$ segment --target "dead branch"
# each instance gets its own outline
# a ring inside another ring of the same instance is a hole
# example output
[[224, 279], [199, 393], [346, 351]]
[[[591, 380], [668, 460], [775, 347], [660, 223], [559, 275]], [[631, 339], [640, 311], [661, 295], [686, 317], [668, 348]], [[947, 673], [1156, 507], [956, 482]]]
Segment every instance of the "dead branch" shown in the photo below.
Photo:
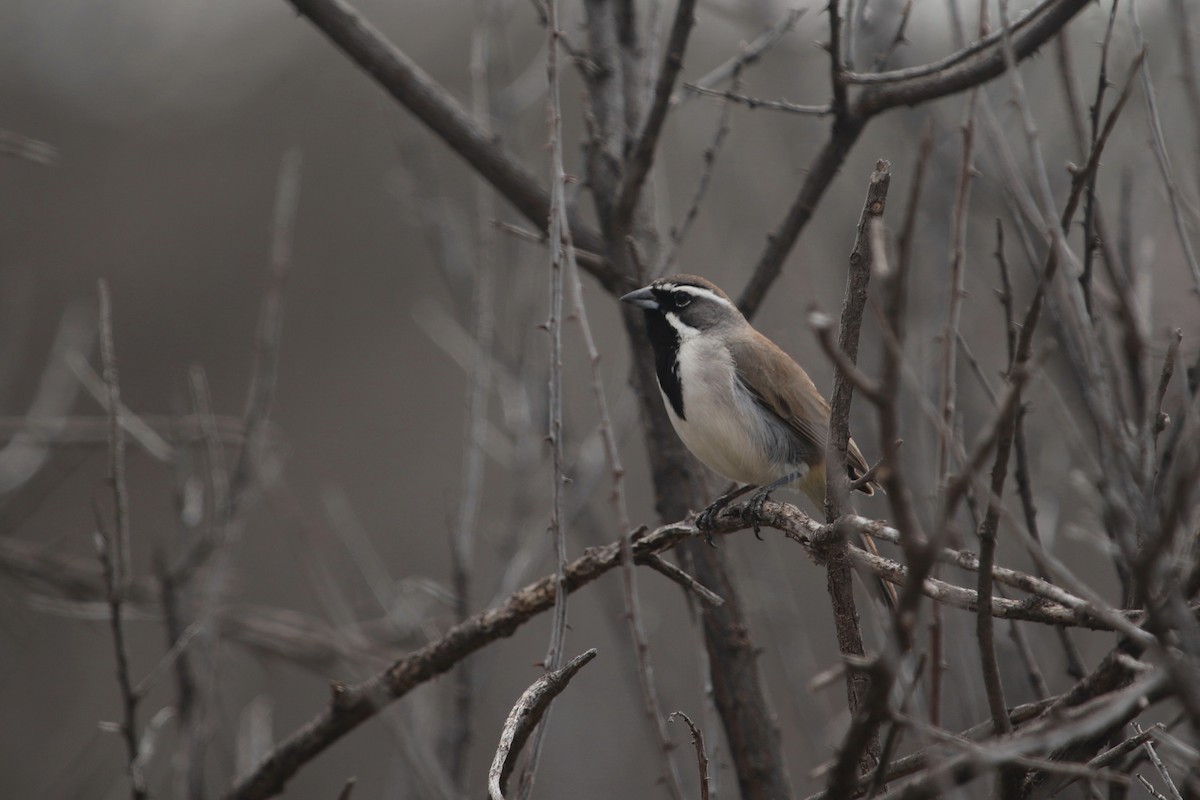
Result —
[[540, 721], [554, 698], [561, 694], [576, 674], [597, 655], [596, 649], [590, 649], [573, 659], [560, 669], [554, 670], [538, 679], [522, 695], [514, 706], [506, 720], [488, 776], [489, 793], [491, 800], [505, 800], [504, 790], [517, 758], [526, 741]]

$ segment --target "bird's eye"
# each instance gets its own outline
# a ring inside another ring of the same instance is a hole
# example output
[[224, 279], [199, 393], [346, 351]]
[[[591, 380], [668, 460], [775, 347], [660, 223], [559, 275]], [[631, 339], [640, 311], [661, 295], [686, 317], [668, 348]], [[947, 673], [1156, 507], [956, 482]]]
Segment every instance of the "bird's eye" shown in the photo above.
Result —
[[673, 302], [676, 308], [683, 308], [690, 304], [691, 300], [690, 296], [684, 293], [675, 293], [673, 296]]

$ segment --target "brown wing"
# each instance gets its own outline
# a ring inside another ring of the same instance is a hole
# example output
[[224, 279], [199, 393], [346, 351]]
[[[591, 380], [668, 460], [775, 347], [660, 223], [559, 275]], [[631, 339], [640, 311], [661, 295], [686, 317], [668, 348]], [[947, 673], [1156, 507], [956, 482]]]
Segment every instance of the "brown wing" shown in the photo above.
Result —
[[[808, 375], [795, 361], [769, 339], [750, 328], [747, 336], [731, 337], [730, 346], [738, 376], [743, 385], [763, 409], [783, 422], [795, 435], [797, 452], [803, 462], [813, 466], [824, 462], [828, 429], [829, 406]], [[847, 455], [848, 469], [852, 481], [861, 477], [869, 468], [858, 446], [851, 439]], [[872, 496], [877, 485], [871, 482], [860, 488], [865, 493]]]

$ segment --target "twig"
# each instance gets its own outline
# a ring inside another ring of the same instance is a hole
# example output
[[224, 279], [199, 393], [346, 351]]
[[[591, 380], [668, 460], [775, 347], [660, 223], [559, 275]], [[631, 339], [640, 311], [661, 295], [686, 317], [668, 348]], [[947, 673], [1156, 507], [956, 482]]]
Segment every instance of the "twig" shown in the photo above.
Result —
[[106, 387], [109, 425], [109, 452], [108, 479], [114, 502], [115, 516], [115, 538], [113, 544], [113, 572], [114, 588], [118, 600], [122, 598], [131, 579], [131, 544], [129, 514], [129, 504], [125, 472], [125, 452], [124, 429], [121, 423], [121, 406], [118, 373], [113, 337], [113, 324], [111, 303], [107, 281], [101, 279], [98, 283], [99, 305], [100, 345], [104, 383]]
[[230, 492], [231, 513], [237, 512], [251, 486], [258, 480], [262, 458], [264, 425], [270, 414], [278, 371], [284, 308], [284, 291], [290, 270], [296, 211], [298, 206], [302, 159], [300, 150], [292, 150], [285, 155], [281, 163], [276, 192], [267, 283], [256, 334], [254, 364], [244, 423], [246, 442], [240, 453], [231, 475]]
[[676, 717], [682, 718], [690, 730], [692, 741], [696, 754], [700, 785], [700, 800], [709, 800], [710, 796], [709, 777], [709, 763], [704, 744], [703, 734], [688, 716], [683, 711], [675, 711], [669, 716], [669, 721], [674, 721]]
[[829, 105], [803, 105], [781, 100], [769, 100], [747, 95], [734, 90], [725, 90], [711, 89], [688, 83], [684, 87], [697, 94], [722, 99], [744, 105], [753, 110], [760, 108], [794, 114], [810, 116], [827, 116], [833, 114], [833, 108]]
[[[126, 433], [150, 455], [161, 462], [170, 463], [175, 459], [175, 448], [139, 416], [122, 403], [119, 409], [119, 420]], [[84, 387], [107, 413], [109, 401], [108, 388], [102, 376], [98, 375], [88, 362], [87, 357], [78, 351], [66, 354], [65, 362]]]
[[[984, 37], [939, 60], [918, 66], [879, 73], [845, 73], [844, 80], [849, 84], [873, 85], [902, 82], [943, 73], [949, 68], [953, 67], [995, 45], [1000, 41], [1001, 36], [1000, 31]], [[1020, 30], [1036, 19], [1054, 5], [1057, 0], [1043, 0], [1040, 4], [1031, 9], [1014, 22], [1013, 31]]]
[[720, 606], [725, 602], [723, 598], [703, 585], [692, 576], [675, 565], [659, 556], [655, 555], [637, 560], [637, 562], [648, 566], [697, 596], [703, 602], [712, 606]]
[[1176, 328], [1172, 334], [1164, 360], [1157, 385], [1149, 407], [1149, 415], [1146, 423], [1146, 427], [1153, 449], [1157, 452], [1157, 442], [1159, 434], [1164, 430], [1168, 421], [1167, 416], [1162, 410], [1167, 389], [1174, 373], [1177, 358], [1182, 338], [1182, 329]]
[[[546, 246], [548, 240], [546, 235], [502, 220], [492, 219], [491, 224], [499, 230], [519, 239]], [[575, 251], [577, 262], [582, 265], [590, 272], [603, 268], [605, 264], [603, 257], [576, 247]]]
[[[1144, 748], [1152, 763], [1162, 778], [1171, 800], [1183, 800], [1181, 795], [1162, 760], [1157, 753], [1152, 743], [1151, 737], [1147, 737], [1143, 743]], [[1132, 726], [1135, 732], [1140, 736], [1144, 733], [1140, 725], [1133, 721]], [[1151, 728], [1151, 733], [1155, 732]]]
[[139, 765], [139, 743], [136, 719], [138, 696], [132, 684], [122, 616], [122, 606], [132, 581], [128, 495], [126, 486], [123, 429], [120, 423], [120, 399], [118, 373], [113, 339], [112, 310], [107, 282], [102, 279], [98, 282], [100, 341], [104, 380], [108, 389], [108, 411], [110, 428], [109, 467], [108, 479], [114, 500], [115, 526], [110, 536], [98, 503], [94, 504], [95, 521], [97, 526], [97, 546], [108, 596], [110, 623], [116, 659], [118, 684], [122, 701], [123, 718], [119, 728], [126, 746], [132, 799], [140, 800], [148, 795]]
[[[81, 302], [68, 305], [62, 315], [34, 396], [27, 407], [24, 417], [4, 420], [10, 433], [9, 441], [0, 449], [0, 494], [8, 495], [34, 478], [50, 459], [50, 444], [58, 444], [69, 432], [71, 418], [67, 416], [74, 404], [78, 393], [78, 382], [70, 376], [69, 359], [76, 357], [85, 358], [92, 348], [98, 333], [95, 307]], [[110, 419], [106, 416], [95, 419], [92, 441], [110, 446]], [[101, 391], [107, 392], [101, 380]]]
[[1170, 800], [1160, 792], [1144, 777], [1140, 774], [1136, 774], [1136, 777], [1150, 796], [1156, 800]]
[[[1200, 291], [1200, 265], [1191, 243], [1183, 216], [1182, 204], [1175, 178], [1175, 171], [1170, 162], [1162, 129], [1155, 91], [1148, 69], [1141, 69], [1141, 78], [1151, 136], [1152, 148], [1165, 186], [1174, 224], [1183, 254], [1194, 282], [1196, 291]], [[1136, 47], [1144, 53], [1146, 47], [1137, 11], [1137, 0], [1129, 0], [1129, 11]]]
[[[244, 507], [250, 492], [258, 484], [267, 442], [267, 433], [277, 377], [281, 346], [286, 284], [291, 265], [291, 254], [295, 217], [298, 204], [302, 160], [299, 150], [291, 150], [282, 158], [276, 189], [267, 279], [255, 337], [255, 356], [242, 425], [244, 437], [237, 459], [228, 477], [227, 494], [221, 494], [212, 534], [200, 538], [178, 558], [169, 571], [169, 581], [182, 586], [228, 540], [231, 526]], [[216, 469], [215, 441], [211, 431], [211, 413], [202, 413], [200, 418], [213, 462], [209, 469]]]
[[596, 649], [590, 649], [573, 659], [560, 669], [556, 669], [541, 677], [525, 691], [514, 706], [506, 720], [488, 776], [489, 797], [493, 800], [505, 800], [504, 789], [517, 757], [529, 736], [538, 725], [554, 698], [561, 694], [578, 671], [597, 655]]
[[[1088, 180], [1083, 222], [1084, 242], [1084, 252], [1083, 269], [1079, 278], [1089, 316], [1092, 314], [1092, 283], [1093, 266], [1096, 248], [1094, 232], [1095, 228], [1096, 204], [1095, 188], [1097, 176], [1094, 171]], [[1111, 41], [1119, 0], [1113, 0], [1102, 44], [1095, 96], [1089, 114], [1091, 127], [1090, 148], [1095, 150], [1100, 128], [1100, 120], [1104, 96], [1110, 84], [1107, 73], [1109, 48]], [[1068, 81], [1068, 97], [1073, 97], [1073, 83]], [[1068, 63], [1064, 56], [1064, 63]]]
[[870, 401], [878, 403], [882, 396], [882, 389], [878, 382], [867, 376], [832, 339], [833, 319], [823, 312], [814, 309], [808, 313], [808, 323], [816, 335], [822, 350], [835, 366], [838, 375], [842, 376]]
[[[546, 65], [549, 87], [547, 98], [552, 181], [548, 232], [550, 252], [549, 269], [549, 314], [545, 327], [549, 337], [549, 373], [547, 402], [548, 424], [547, 438], [551, 449], [552, 475], [549, 533], [553, 546], [555, 569], [555, 597], [550, 636], [543, 667], [552, 674], [562, 666], [567, 625], [566, 556], [566, 524], [563, 495], [565, 479], [563, 450], [562, 393], [562, 325], [565, 260], [569, 260], [572, 243], [566, 209], [565, 184], [561, 138], [562, 128], [559, 93], [557, 0], [547, 0], [548, 44]], [[550, 695], [537, 713], [534, 741], [520, 781], [519, 798], [527, 800], [532, 790], [547, 728]], [[493, 800], [503, 800], [499, 787], [499, 775], [494, 762], [489, 776], [489, 788], [493, 793]]]
[[[666, 274], [675, 262], [681, 245], [698, 215], [702, 203], [707, 193], [718, 157], [731, 129], [732, 101], [726, 101], [722, 106], [716, 130], [711, 142], [702, 155], [704, 167], [698, 180], [690, 203], [682, 221], [670, 231], [670, 246], [654, 272], [655, 276]], [[738, 77], [734, 77], [734, 89], [739, 87]]]
[[896, 31], [891, 41], [884, 51], [879, 54], [874, 61], [873, 66], [876, 72], [881, 71], [899, 46], [908, 42], [905, 34], [913, 6], [913, 0], [906, 0], [902, 8]]
[[950, 442], [953, 436], [956, 414], [958, 354], [957, 349], [963, 299], [965, 294], [964, 281], [965, 243], [966, 238], [974, 152], [976, 90], [972, 90], [967, 96], [962, 127], [962, 154], [956, 187], [953, 215], [946, 319], [941, 332], [942, 356], [942, 377], [940, 396], [942, 419], [937, 455], [937, 476], [939, 484], [945, 481], [950, 469]]
[[679, 0], [674, 20], [654, 90], [654, 98], [633, 148], [625, 163], [625, 172], [616, 196], [611, 225], [612, 230], [619, 237], [626, 233], [645, 180], [653, 163], [655, 151], [666, 117], [676, 78], [682, 67], [684, 54], [694, 19], [695, 0]]
[[827, 10], [829, 17], [829, 40], [826, 46], [830, 60], [830, 80], [832, 91], [832, 100], [831, 104], [834, 115], [840, 119], [845, 114], [847, 106], [847, 89], [844, 77], [845, 69], [842, 56], [842, 48], [841, 17], [839, 8], [840, 0], [828, 0]]
[[787, 11], [783, 17], [744, 48], [736, 55], [695, 81], [684, 85], [684, 91], [676, 92], [671, 99], [671, 105], [679, 105], [707, 89], [711, 89], [724, 81], [737, 78], [745, 68], [755, 63], [770, 49], [792, 30], [806, 9], [792, 8]]

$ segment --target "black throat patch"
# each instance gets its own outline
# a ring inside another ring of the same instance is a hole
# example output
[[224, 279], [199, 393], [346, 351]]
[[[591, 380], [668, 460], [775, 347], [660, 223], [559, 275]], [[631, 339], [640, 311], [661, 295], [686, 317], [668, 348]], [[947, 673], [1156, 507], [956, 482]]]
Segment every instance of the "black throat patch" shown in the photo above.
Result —
[[678, 356], [680, 345], [680, 338], [678, 333], [669, 323], [662, 312], [657, 310], [647, 310], [645, 313], [647, 333], [654, 352], [657, 378], [661, 389], [679, 418], [685, 419], [683, 396], [679, 375]]

